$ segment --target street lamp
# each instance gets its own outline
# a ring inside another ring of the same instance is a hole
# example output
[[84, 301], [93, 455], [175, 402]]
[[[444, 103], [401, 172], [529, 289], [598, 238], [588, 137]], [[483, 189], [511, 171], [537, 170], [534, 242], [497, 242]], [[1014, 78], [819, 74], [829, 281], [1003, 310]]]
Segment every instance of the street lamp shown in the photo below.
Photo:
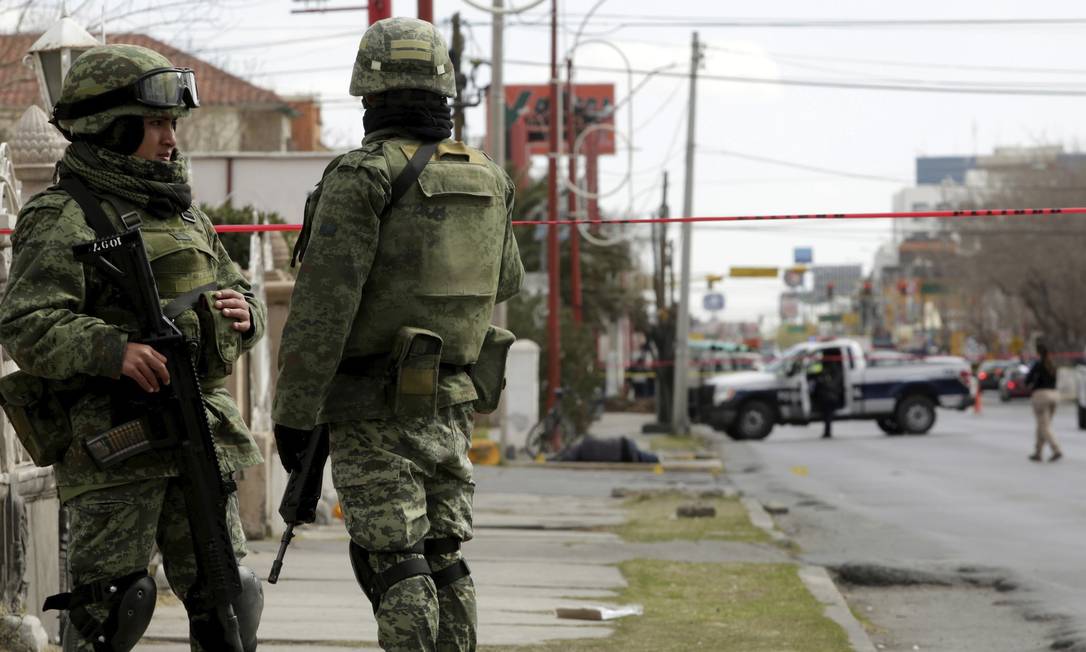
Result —
[[44, 107], [48, 113], [59, 99], [64, 78], [74, 60], [84, 52], [100, 44], [91, 34], [70, 17], [64, 15], [32, 45], [23, 61], [34, 68]]

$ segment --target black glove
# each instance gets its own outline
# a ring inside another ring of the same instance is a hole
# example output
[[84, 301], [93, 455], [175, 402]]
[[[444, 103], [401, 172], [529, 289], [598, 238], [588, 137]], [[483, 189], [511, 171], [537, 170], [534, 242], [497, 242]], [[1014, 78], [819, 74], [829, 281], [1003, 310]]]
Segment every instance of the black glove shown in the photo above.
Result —
[[312, 431], [301, 430], [275, 423], [273, 430], [276, 442], [278, 455], [285, 470], [289, 473], [300, 469], [302, 464], [302, 457], [307, 448]]

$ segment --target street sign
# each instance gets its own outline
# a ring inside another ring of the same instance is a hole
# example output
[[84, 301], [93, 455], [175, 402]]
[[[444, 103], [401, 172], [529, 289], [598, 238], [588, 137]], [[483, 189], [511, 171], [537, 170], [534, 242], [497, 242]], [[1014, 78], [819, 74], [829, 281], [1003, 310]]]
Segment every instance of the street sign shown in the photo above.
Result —
[[722, 293], [715, 292], [704, 295], [703, 300], [703, 307], [706, 311], [713, 312], [717, 312], [723, 310], [725, 306], [725, 299]]
[[819, 315], [818, 320], [825, 323], [836, 323], [842, 321], [842, 314], [822, 314], [824, 315]]
[[813, 247], [794, 247], [794, 264], [809, 264], [813, 262]]
[[792, 289], [803, 285], [804, 272], [803, 268], [797, 268], [799, 267], [785, 270], [783, 278], [785, 285]]
[[734, 278], [776, 278], [779, 273], [779, 269], [775, 267], [730, 267], [730, 276]]
[[[505, 98], [506, 125], [510, 132], [510, 143], [513, 148], [527, 148], [530, 154], [546, 155], [549, 151], [549, 128], [550, 86], [546, 84], [508, 84], [504, 86]], [[614, 125], [614, 117], [611, 110], [615, 103], [614, 84], [575, 84], [576, 105], [575, 110], [575, 134], [580, 134], [591, 124], [598, 122]], [[596, 154], [615, 154], [615, 136], [610, 130], [596, 131]], [[568, 92], [563, 90], [563, 112], [568, 105]], [[561, 121], [565, 125], [565, 116]], [[563, 134], [564, 140], [569, 134]]]

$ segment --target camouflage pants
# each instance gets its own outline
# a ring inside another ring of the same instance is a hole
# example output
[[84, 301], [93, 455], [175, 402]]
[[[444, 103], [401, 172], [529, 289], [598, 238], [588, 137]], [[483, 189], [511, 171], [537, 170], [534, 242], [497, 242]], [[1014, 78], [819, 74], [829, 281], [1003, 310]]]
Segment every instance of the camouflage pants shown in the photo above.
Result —
[[[472, 536], [472, 463], [467, 458], [474, 415], [469, 403], [441, 409], [436, 419], [412, 418], [334, 423], [330, 429], [332, 472], [349, 535], [355, 544], [370, 552], [369, 561], [374, 572], [382, 572], [402, 561], [422, 555], [392, 552], [407, 550], [424, 539], [450, 537], [465, 541]], [[376, 615], [381, 648], [392, 651], [449, 651], [474, 650], [476, 646], [476, 609], [474, 584], [468, 575], [438, 590], [429, 576], [414, 576], [393, 585], [383, 597]], [[462, 556], [457, 552], [431, 556], [427, 560], [435, 571], [457, 562]]]
[[[68, 557], [73, 586], [127, 575], [148, 568], [155, 543], [162, 554], [164, 571], [174, 593], [182, 600], [196, 580], [196, 566], [183, 496], [178, 478], [157, 478], [80, 494], [66, 504], [70, 519]], [[227, 517], [236, 556], [240, 559], [246, 555], [245, 539], [240, 520], [236, 494], [232, 494], [228, 506]], [[65, 651], [93, 651], [92, 647], [70, 625], [65, 631]], [[95, 605], [87, 609], [98, 621], [105, 621], [109, 609]], [[200, 647], [192, 642], [193, 652], [202, 652]]]

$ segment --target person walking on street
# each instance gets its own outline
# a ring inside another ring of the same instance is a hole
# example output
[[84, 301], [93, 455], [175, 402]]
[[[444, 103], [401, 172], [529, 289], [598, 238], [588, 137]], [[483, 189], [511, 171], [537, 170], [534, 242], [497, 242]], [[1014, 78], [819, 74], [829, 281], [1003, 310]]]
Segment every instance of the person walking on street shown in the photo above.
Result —
[[1057, 370], [1050, 353], [1044, 344], [1038, 342], [1037, 347], [1039, 359], [1032, 364], [1026, 379], [1026, 386], [1031, 389], [1031, 404], [1036, 422], [1036, 430], [1035, 451], [1028, 459], [1037, 462], [1041, 462], [1045, 444], [1052, 449], [1048, 462], [1055, 462], [1063, 456], [1052, 430], [1052, 420], [1059, 402], [1059, 394], [1056, 389], [1057, 381]]
[[299, 469], [315, 426], [327, 424], [333, 478], [350, 538], [349, 555], [357, 579], [375, 612], [380, 646], [393, 651], [475, 650], [477, 635], [475, 588], [459, 547], [472, 537], [473, 475], [468, 455], [475, 411], [493, 411], [504, 382], [504, 363], [513, 334], [488, 325], [494, 305], [518, 293], [524, 272], [512, 230], [514, 183], [483, 152], [451, 139], [452, 120], [447, 99], [456, 97], [455, 75], [446, 44], [431, 23], [398, 16], [376, 22], [362, 35], [349, 92], [363, 98], [365, 137], [360, 147], [331, 162], [307, 204], [303, 227], [294, 255], [302, 260], [282, 338], [273, 415], [278, 453], [287, 472]]
[[[166, 362], [179, 367], [151, 345], [134, 341], [145, 324], [167, 315], [185, 339], [193, 364], [217, 460], [218, 490], [226, 494], [221, 505], [202, 505], [201, 509], [224, 511], [198, 520], [223, 523], [216, 540], [239, 560], [246, 552], [236, 493], [222, 475], [263, 461], [260, 453], [225, 385], [236, 358], [263, 336], [267, 313], [219, 240], [208, 217], [192, 204], [186, 161], [178, 154], [175, 124], [199, 105], [194, 72], [174, 67], [161, 53], [133, 45], [106, 45], [90, 49], [72, 63], [51, 120], [70, 142], [58, 166], [59, 183], [27, 201], [16, 222], [10, 278], [0, 309], [0, 342], [21, 368], [0, 381], [5, 410], [22, 416], [11, 421], [38, 465], [53, 465], [60, 500], [70, 519], [67, 555], [73, 590], [48, 599], [45, 608], [68, 611], [62, 649], [127, 651], [135, 647], [150, 621], [155, 604], [155, 581], [147, 573], [154, 546], [162, 553], [167, 581], [188, 610], [193, 650], [253, 651], [263, 603], [260, 582], [251, 570], [239, 567], [240, 591], [231, 606], [208, 607], [196, 555], [189, 488], [196, 480], [181, 476], [175, 422], [160, 416], [157, 395], [175, 404], [195, 397], [166, 391], [172, 380]], [[140, 287], [140, 300], [158, 294], [163, 312], [148, 316], [123, 281], [136, 273], [128, 263], [103, 267], [76, 259], [72, 248], [83, 244], [90, 251], [108, 250], [134, 231], [145, 249], [154, 288]]]

